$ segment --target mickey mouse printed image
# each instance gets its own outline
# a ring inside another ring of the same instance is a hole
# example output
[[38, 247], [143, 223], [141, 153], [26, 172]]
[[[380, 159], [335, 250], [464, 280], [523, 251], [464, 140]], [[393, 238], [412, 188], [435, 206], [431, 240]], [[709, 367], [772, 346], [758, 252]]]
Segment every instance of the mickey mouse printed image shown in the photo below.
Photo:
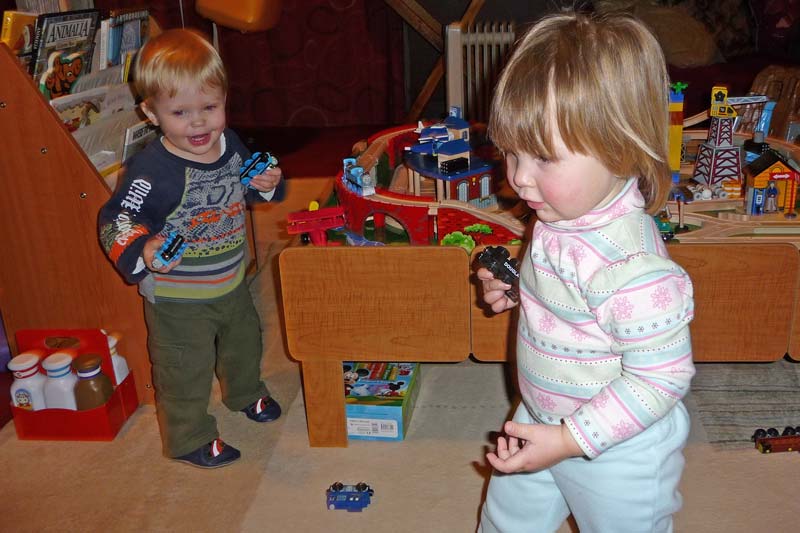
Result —
[[402, 381], [392, 382], [386, 384], [386, 388], [381, 390], [376, 394], [379, 396], [403, 396], [405, 391], [401, 389], [405, 388], [406, 382]]
[[352, 386], [348, 395], [352, 397], [363, 397], [370, 396], [372, 393], [371, 384], [364, 382], [359, 382]]
[[360, 368], [354, 371], [351, 365], [344, 365], [343, 368], [344, 372], [343, 375], [345, 394], [346, 396], [350, 395], [353, 388], [361, 377], [367, 376], [370, 372], [364, 368]]

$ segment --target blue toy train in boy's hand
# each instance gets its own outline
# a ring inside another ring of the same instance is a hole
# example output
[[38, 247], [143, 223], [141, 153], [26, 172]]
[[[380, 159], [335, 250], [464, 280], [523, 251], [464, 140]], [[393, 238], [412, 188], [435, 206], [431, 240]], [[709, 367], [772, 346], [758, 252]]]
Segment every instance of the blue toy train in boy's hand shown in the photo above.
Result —
[[184, 252], [188, 245], [183, 237], [175, 232], [170, 232], [167, 238], [155, 255], [152, 265], [154, 269], [159, 269], [168, 264], [180, 258]]
[[276, 167], [278, 163], [278, 159], [268, 152], [254, 152], [244, 163], [240, 168], [240, 179], [242, 184], [247, 186], [253, 188], [250, 184], [252, 178], [264, 172], [265, 170]]

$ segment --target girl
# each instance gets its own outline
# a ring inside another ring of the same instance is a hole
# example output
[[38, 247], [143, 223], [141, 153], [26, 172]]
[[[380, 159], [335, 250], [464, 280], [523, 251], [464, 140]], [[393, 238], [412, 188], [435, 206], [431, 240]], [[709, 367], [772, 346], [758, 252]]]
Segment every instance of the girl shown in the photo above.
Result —
[[[653, 35], [635, 18], [560, 13], [541, 20], [520, 40], [499, 81], [493, 100], [489, 131], [495, 145], [505, 154], [508, 180], [521, 199], [535, 211], [538, 219], [521, 265], [520, 316], [517, 337], [518, 380], [523, 401], [487, 459], [494, 468], [481, 518], [480, 531], [554, 532], [572, 512], [582, 532], [671, 531], [673, 515], [682, 505], [677, 489], [684, 463], [682, 452], [689, 430], [689, 419], [681, 398], [687, 393], [694, 371], [688, 325], [693, 316], [692, 284], [685, 271], [670, 259], [651, 215], [663, 205], [671, 183], [668, 165], [668, 82], [663, 54]], [[482, 268], [478, 270], [485, 302], [497, 313], [517, 305], [504, 294], [510, 287]]]

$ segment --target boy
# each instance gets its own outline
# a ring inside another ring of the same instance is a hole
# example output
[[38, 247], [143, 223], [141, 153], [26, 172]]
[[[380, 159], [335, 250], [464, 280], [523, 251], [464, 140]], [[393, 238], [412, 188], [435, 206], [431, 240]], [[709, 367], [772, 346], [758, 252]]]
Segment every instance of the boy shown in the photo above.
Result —
[[[245, 199], [281, 200], [284, 187], [280, 168], [272, 168], [251, 180], [249, 189], [239, 182], [239, 169], [250, 153], [233, 131], [226, 129], [227, 76], [219, 54], [203, 36], [189, 29], [168, 30], [149, 41], [140, 51], [135, 68], [135, 83], [143, 111], [163, 135], [127, 161], [119, 187], [99, 214], [100, 239], [104, 249], [127, 282], [139, 284], [139, 291], [144, 297], [158, 421], [165, 456], [203, 468], [222, 467], [240, 458], [240, 452], [220, 439], [214, 418], [207, 411], [214, 373], [220, 381], [223, 402], [230, 410], [241, 410], [251, 419], [263, 423], [277, 419], [282, 411], [260, 379], [261, 339], [260, 322], [244, 279], [246, 258]], [[155, 256], [171, 232], [183, 237], [187, 246], [182, 256], [165, 263]]]

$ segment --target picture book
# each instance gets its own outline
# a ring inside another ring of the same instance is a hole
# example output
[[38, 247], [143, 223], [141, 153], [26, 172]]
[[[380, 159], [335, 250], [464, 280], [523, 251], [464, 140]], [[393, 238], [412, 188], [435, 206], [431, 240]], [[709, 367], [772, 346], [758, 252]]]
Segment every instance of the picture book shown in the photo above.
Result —
[[95, 33], [99, 23], [99, 10], [90, 9], [58, 13], [48, 13], [39, 15], [37, 19], [32, 57], [31, 70], [34, 81], [46, 98], [50, 99], [70, 93], [72, 86], [78, 78], [90, 69]]
[[77, 93], [101, 86], [118, 84], [123, 82], [123, 66], [119, 65], [101, 70], [93, 71], [83, 75], [73, 84], [71, 92]]
[[84, 9], [90, 9], [95, 7], [94, 0], [59, 0], [59, 7], [62, 12], [66, 11]]
[[91, 72], [94, 73], [107, 68], [108, 64], [108, 43], [110, 23], [110, 19], [106, 18], [100, 21], [99, 27], [96, 33], [92, 61]]
[[135, 98], [131, 88], [127, 83], [114, 85], [98, 87], [84, 91], [55, 98], [49, 102], [70, 132], [74, 131], [82, 127], [90, 125], [99, 119], [118, 112], [135, 108]]
[[32, 12], [38, 14], [62, 11], [59, 0], [17, 0], [16, 3], [17, 9], [24, 11]]
[[2, 29], [0, 35], [0, 42], [5, 43], [18, 58], [23, 67], [29, 70], [33, 46], [35, 26], [37, 15], [33, 13], [20, 11], [9, 10], [3, 12]]
[[123, 162], [142, 149], [151, 141], [156, 138], [157, 134], [158, 128], [148, 120], [144, 120], [127, 128], [123, 147], [122, 160]]
[[124, 64], [128, 55], [134, 54], [142, 45], [147, 36], [148, 30], [149, 13], [147, 9], [135, 8], [126, 8], [122, 9], [114, 9], [109, 12], [108, 59], [108, 66]]

